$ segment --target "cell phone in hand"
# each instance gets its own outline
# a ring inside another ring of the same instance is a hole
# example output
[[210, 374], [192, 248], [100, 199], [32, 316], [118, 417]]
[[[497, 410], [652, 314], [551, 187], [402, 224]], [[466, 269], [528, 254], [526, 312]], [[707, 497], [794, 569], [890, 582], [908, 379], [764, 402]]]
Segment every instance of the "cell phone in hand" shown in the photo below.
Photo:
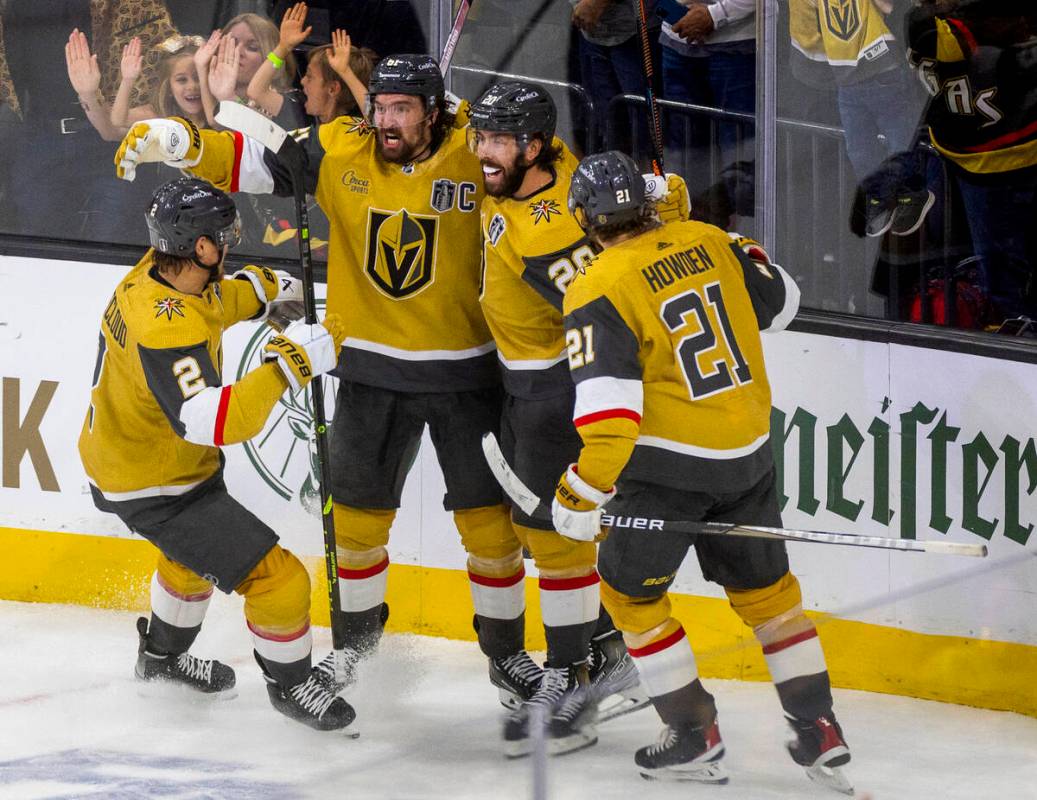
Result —
[[684, 17], [688, 13], [688, 8], [675, 0], [657, 0], [655, 13], [666, 22], [672, 25]]

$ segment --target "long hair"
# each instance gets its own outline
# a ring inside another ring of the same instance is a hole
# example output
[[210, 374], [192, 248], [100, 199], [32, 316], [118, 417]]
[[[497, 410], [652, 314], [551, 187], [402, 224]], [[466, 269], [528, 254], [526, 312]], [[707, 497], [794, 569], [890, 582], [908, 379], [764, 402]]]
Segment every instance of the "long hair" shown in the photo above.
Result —
[[[335, 117], [346, 115], [362, 115], [363, 111], [357, 104], [347, 84], [330, 65], [328, 57], [333, 46], [328, 44], [312, 49], [308, 56], [308, 64], [316, 64], [325, 83], [337, 83], [340, 87], [334, 112]], [[368, 48], [353, 46], [350, 51], [350, 67], [360, 82], [367, 86], [369, 82], [371, 73], [377, 60], [376, 54]]]
[[193, 56], [198, 48], [192, 44], [188, 44], [174, 53], [164, 52], [158, 64], [158, 70], [159, 78], [151, 97], [151, 105], [162, 117], [175, 116], [181, 116], [185, 113], [177, 104], [171, 89], [171, 81], [175, 65], [179, 59], [186, 57], [193, 67]]
[[[239, 23], [246, 24], [258, 41], [264, 57], [274, 50], [279, 41], [280, 35], [278, 28], [267, 18], [254, 13], [242, 13], [231, 19], [222, 29], [224, 36]], [[283, 69], [276, 70], [272, 85], [278, 91], [282, 93], [292, 87], [291, 83], [295, 75], [297, 66], [294, 56], [290, 52], [285, 56]]]

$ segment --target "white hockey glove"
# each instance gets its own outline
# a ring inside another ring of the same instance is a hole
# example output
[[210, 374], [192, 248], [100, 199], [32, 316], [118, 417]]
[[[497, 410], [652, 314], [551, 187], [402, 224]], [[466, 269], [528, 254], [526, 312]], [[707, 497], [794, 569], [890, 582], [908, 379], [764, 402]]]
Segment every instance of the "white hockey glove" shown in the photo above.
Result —
[[304, 294], [302, 281], [281, 270], [275, 270], [279, 283], [279, 292], [277, 296], [270, 304], [267, 319], [267, 324], [276, 330], [283, 331], [292, 323], [303, 318], [305, 314]]
[[653, 174], [643, 174], [646, 190], [646, 198], [655, 202], [656, 212], [660, 220], [665, 223], [677, 220], [684, 221], [688, 220], [690, 215], [690, 197], [685, 181], [681, 176], [671, 173], [667, 173], [661, 177]]
[[163, 162], [175, 168], [195, 167], [201, 159], [202, 139], [197, 127], [191, 121], [178, 117], [166, 119], [154, 119], [142, 121], [132, 126], [119, 145], [114, 160], [118, 177], [128, 181], [134, 180], [136, 167], [138, 163]]
[[267, 362], [275, 361], [290, 385], [293, 392], [297, 392], [304, 388], [314, 376], [330, 371], [337, 365], [338, 352], [345, 334], [344, 324], [338, 314], [328, 314], [322, 324], [310, 325], [301, 320], [292, 323], [282, 333], [271, 338], [263, 348], [262, 361]]
[[600, 523], [603, 506], [616, 494], [614, 486], [609, 492], [603, 492], [595, 488], [579, 477], [576, 471], [576, 464], [571, 464], [559, 480], [552, 504], [552, 520], [556, 531], [569, 538], [581, 541], [593, 541], [600, 534]]

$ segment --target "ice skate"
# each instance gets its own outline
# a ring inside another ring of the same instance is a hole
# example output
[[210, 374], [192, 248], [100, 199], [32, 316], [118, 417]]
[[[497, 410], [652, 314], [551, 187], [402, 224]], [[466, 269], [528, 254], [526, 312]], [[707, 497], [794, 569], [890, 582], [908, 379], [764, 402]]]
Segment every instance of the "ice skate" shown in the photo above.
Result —
[[643, 778], [673, 781], [688, 781], [718, 784], [727, 784], [729, 777], [721, 759], [725, 751], [716, 719], [707, 727], [684, 726], [664, 728], [657, 743], [640, 749], [635, 754], [635, 762]]
[[509, 709], [517, 709], [522, 703], [531, 699], [539, 688], [544, 670], [534, 662], [525, 650], [513, 655], [489, 659], [489, 675], [491, 683], [498, 688], [499, 699], [502, 705]]
[[591, 660], [590, 679], [597, 702], [597, 721], [601, 723], [638, 710], [650, 704], [650, 698], [641, 684], [637, 668], [627, 651], [620, 632], [613, 631], [591, 642]]
[[[290, 718], [317, 730], [323, 731], [344, 730], [355, 720], [355, 710], [344, 699], [339, 697], [326, 686], [316, 668], [312, 668], [306, 680], [292, 686], [285, 686], [277, 682], [269, 673], [257, 653], [256, 659], [260, 666], [267, 685], [268, 696], [275, 709]], [[346, 729], [346, 733], [355, 738], [355, 731]]]
[[181, 686], [217, 699], [230, 699], [236, 696], [235, 674], [232, 668], [218, 661], [198, 658], [188, 653], [174, 654], [160, 654], [149, 651], [148, 618], [142, 617], [136, 621], [140, 640], [134, 676], [143, 684]]
[[594, 705], [588, 690], [588, 679], [584, 668], [583, 681], [578, 674], [581, 668], [575, 665], [561, 667], [548, 667], [544, 669], [541, 683], [533, 696], [518, 707], [506, 719], [504, 729], [505, 753], [510, 759], [528, 755], [534, 748], [533, 720], [538, 717], [543, 720], [548, 752], [557, 755], [590, 746], [598, 740], [594, 726]]
[[797, 738], [787, 743], [787, 749], [795, 762], [804, 767], [809, 778], [826, 787], [847, 795], [854, 795], [853, 786], [840, 768], [852, 760], [839, 724], [832, 715], [823, 715], [814, 720], [806, 720], [786, 717]]
[[346, 645], [342, 650], [343, 672], [336, 676], [335, 663], [335, 651], [333, 650], [314, 666], [315, 674], [329, 692], [337, 695], [354, 685], [358, 677], [358, 665], [363, 658], [372, 654], [376, 648], [389, 616], [389, 605], [383, 601], [380, 612], [379, 627], [376, 634], [359, 637], [353, 646]]

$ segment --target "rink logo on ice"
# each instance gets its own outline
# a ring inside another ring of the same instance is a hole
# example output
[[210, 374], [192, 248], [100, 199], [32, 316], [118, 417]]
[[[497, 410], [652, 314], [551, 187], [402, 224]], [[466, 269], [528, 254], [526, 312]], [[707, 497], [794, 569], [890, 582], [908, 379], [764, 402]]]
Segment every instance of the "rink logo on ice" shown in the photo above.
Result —
[[0, 762], [0, 796], [46, 797], [52, 800], [91, 797], [163, 798], [169, 800], [223, 800], [229, 797], [268, 798], [281, 800], [302, 797], [292, 786], [255, 779], [249, 775], [255, 768], [247, 765], [191, 758], [169, 757], [111, 751], [77, 749]]
[[[285, 500], [297, 498], [302, 507], [315, 516], [321, 516], [319, 465], [313, 416], [313, 399], [309, 386], [298, 392], [286, 391], [281, 397], [275, 410], [269, 415], [266, 425], [259, 435], [243, 443], [242, 447], [259, 476], [268, 487]], [[237, 370], [237, 380], [261, 364], [262, 349], [269, 337], [269, 328], [261, 324], [246, 346]], [[325, 374], [322, 378], [326, 402], [326, 419], [332, 419], [337, 385], [337, 380]], [[321, 299], [317, 301], [318, 316], [323, 317], [325, 301]]]
[[827, 26], [834, 36], [847, 42], [856, 36], [861, 24], [861, 18], [857, 0], [824, 0], [825, 16]]

